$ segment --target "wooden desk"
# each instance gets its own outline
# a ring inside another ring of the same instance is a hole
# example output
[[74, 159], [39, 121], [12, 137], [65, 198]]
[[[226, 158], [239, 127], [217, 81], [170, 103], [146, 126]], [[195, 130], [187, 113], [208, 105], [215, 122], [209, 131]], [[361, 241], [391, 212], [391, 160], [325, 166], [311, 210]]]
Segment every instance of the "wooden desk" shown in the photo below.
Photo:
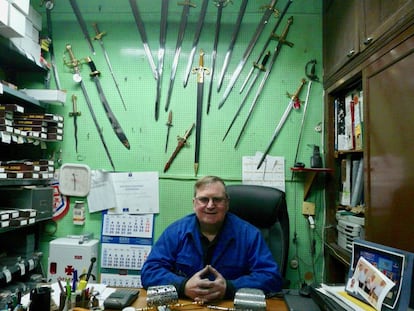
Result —
[[[266, 310], [268, 311], [272, 310], [273, 311], [288, 311], [287, 307], [284, 300], [279, 298], [266, 299]], [[146, 301], [146, 292], [144, 289], [140, 289], [140, 294], [137, 300], [131, 305], [136, 308], [141, 308], [147, 306]], [[201, 311], [206, 310], [213, 311], [205, 307], [193, 305], [195, 306], [191, 310], [189, 306], [185, 307], [177, 308], [177, 310], [181, 310], [185, 311], [187, 310], [196, 311], [200, 310]], [[233, 301], [221, 301], [223, 302], [211, 303], [211, 305], [233, 308], [234, 306]], [[179, 303], [187, 303], [192, 302], [189, 300], [181, 300], [180, 298]]]

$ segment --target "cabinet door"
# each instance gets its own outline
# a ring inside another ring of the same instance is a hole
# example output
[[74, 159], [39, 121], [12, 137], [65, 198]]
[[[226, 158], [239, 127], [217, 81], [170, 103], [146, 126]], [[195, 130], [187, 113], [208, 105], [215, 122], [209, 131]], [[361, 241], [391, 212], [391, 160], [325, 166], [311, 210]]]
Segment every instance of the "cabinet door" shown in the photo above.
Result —
[[366, 111], [366, 122], [369, 135], [364, 136], [367, 138], [368, 170], [366, 175], [368, 180], [366, 227], [366, 239], [372, 241], [414, 252], [414, 245], [412, 241], [414, 218], [414, 214], [412, 210], [413, 200], [414, 178], [413, 144], [414, 138], [413, 123], [414, 109], [413, 100], [414, 80], [411, 72], [414, 67], [414, 25], [410, 30], [410, 36], [390, 51], [368, 67], [365, 73], [365, 95], [369, 106]]
[[324, 72], [325, 78], [328, 77], [339, 69], [358, 53], [359, 49], [359, 40], [358, 27], [361, 2], [360, 0], [349, 0], [345, 1], [341, 0], [324, 0], [323, 13], [323, 46]]
[[362, 50], [376, 40], [377, 40], [383, 35], [387, 36], [387, 31], [395, 27], [398, 21], [403, 20], [404, 16], [408, 14], [412, 9], [414, 4], [414, 0], [363, 0], [362, 3], [361, 21], [360, 30], [360, 50]]

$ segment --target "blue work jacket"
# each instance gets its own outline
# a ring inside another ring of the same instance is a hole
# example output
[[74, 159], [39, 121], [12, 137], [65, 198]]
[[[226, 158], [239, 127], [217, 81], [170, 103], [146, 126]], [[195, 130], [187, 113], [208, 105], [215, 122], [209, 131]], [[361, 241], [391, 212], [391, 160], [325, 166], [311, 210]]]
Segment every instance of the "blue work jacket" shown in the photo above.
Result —
[[[211, 260], [209, 264], [219, 271], [226, 280], [231, 282], [236, 291], [241, 288], [254, 288], [261, 289], [266, 293], [272, 293], [280, 291], [282, 286], [282, 280], [277, 263], [273, 259], [271, 253], [260, 232], [257, 228], [233, 214], [227, 213], [223, 227], [219, 235]], [[193, 275], [205, 266], [203, 250], [198, 222], [195, 214], [190, 214], [168, 226], [154, 245], [143, 266], [141, 273], [141, 281], [144, 288], [159, 285], [173, 285], [178, 289]]]

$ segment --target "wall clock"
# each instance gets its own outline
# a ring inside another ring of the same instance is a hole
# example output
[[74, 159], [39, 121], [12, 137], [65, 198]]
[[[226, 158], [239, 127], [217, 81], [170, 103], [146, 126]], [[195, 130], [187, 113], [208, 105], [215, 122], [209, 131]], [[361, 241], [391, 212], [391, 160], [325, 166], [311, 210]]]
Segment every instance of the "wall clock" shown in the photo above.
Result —
[[91, 182], [91, 171], [89, 166], [82, 164], [68, 163], [64, 163], [60, 169], [59, 178], [59, 191], [63, 194], [68, 196], [72, 196], [83, 197], [87, 196], [90, 190]]

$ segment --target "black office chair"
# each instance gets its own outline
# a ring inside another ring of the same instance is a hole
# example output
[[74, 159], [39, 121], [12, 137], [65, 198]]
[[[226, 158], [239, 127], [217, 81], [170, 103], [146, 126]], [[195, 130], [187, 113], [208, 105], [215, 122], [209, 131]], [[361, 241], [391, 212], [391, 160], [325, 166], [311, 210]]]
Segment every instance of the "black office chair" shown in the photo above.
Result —
[[289, 227], [289, 220], [285, 192], [272, 187], [253, 185], [227, 185], [226, 189], [229, 196], [229, 211], [235, 214], [241, 218], [249, 222], [261, 230], [265, 240], [269, 247], [275, 260], [278, 264], [282, 275], [285, 280], [284, 288], [288, 287], [288, 282], [285, 277], [286, 273], [288, 258], [290, 234]]

